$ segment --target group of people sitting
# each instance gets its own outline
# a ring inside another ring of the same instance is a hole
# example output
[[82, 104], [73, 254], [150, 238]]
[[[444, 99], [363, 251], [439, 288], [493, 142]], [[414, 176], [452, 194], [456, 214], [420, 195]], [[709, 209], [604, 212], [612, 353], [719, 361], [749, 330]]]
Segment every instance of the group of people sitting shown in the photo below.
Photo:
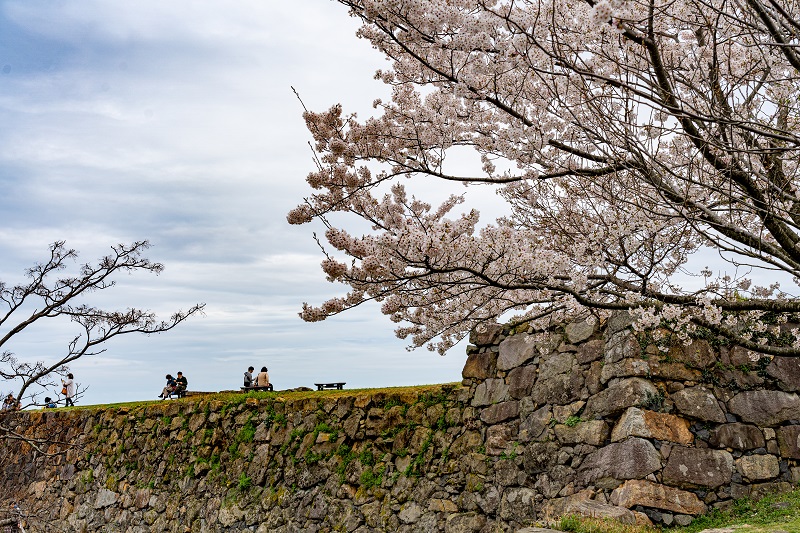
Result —
[[[177, 372], [177, 377], [175, 378], [170, 374], [165, 375], [166, 384], [161, 393], [158, 397], [163, 400], [175, 396], [180, 397], [184, 396], [188, 386], [188, 381], [182, 372]], [[253, 389], [265, 389], [272, 390], [267, 367], [262, 367], [260, 372], [254, 378], [254, 367], [250, 366], [244, 374], [244, 388]]]
[[11, 410], [15, 410], [19, 409], [19, 403], [14, 397], [13, 393], [9, 393], [7, 397], [4, 398], [2, 406], [2, 411]]
[[170, 373], [165, 376], [167, 381], [166, 385], [159, 396], [162, 400], [170, 397], [173, 395], [180, 397], [184, 396], [188, 386], [188, 380], [179, 370], [175, 379]]
[[[2, 411], [12, 410], [16, 410], [20, 409], [20, 402], [16, 400], [12, 393], [9, 393], [4, 399], [2, 405]], [[49, 409], [56, 408], [58, 404], [50, 397], [48, 396], [44, 398], [43, 409]]]
[[[74, 381], [74, 374], [68, 373], [65, 379], [61, 378], [62, 386], [61, 395], [63, 395], [65, 406], [74, 406], [74, 399], [76, 395], [76, 385]], [[21, 408], [21, 402], [14, 397], [13, 393], [9, 393], [3, 400], [2, 411], [11, 410], [17, 410]], [[52, 409], [57, 407], [59, 400], [53, 400], [50, 396], [46, 396], [42, 405], [44, 409]], [[31, 405], [37, 405], [36, 398], [36, 394], [31, 397]]]
[[254, 367], [250, 366], [246, 372], [244, 372], [244, 388], [271, 388], [268, 371], [267, 367], [262, 367], [261, 371], [257, 374], [255, 378], [253, 377]]

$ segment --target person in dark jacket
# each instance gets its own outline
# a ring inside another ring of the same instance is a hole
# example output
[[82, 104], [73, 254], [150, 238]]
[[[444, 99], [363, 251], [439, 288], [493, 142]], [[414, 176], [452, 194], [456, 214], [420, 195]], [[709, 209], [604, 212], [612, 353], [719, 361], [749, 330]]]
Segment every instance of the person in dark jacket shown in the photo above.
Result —
[[177, 374], [176, 383], [176, 387], [175, 392], [179, 397], [184, 396], [188, 386], [188, 381], [187, 379], [180, 370]]

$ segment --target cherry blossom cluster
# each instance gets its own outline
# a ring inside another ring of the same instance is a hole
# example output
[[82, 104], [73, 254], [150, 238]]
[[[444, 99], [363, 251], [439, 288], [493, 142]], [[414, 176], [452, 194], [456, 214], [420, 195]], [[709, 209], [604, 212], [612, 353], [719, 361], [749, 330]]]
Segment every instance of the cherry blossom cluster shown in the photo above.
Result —
[[[392, 88], [390, 100], [374, 100], [375, 115], [362, 121], [336, 104], [326, 111], [303, 114], [314, 144], [316, 168], [306, 177], [313, 193], [286, 217], [293, 225], [319, 221], [326, 226], [322, 268], [328, 279], [351, 287], [346, 296], [303, 308], [303, 319], [320, 320], [371, 300], [380, 302], [381, 311], [398, 324], [397, 335], [443, 353], [475, 326], [497, 320], [514, 320], [540, 332], [574, 316], [604, 316], [615, 310], [630, 310], [640, 328], [670, 327], [685, 342], [701, 327], [752, 350], [775, 355], [800, 355], [798, 335], [789, 334], [800, 310], [795, 280], [800, 278], [800, 196], [798, 192], [800, 68], [796, 34], [773, 29], [800, 27], [800, 5], [687, 0], [665, 3], [624, 0], [564, 2], [552, 0], [338, 0], [363, 23], [357, 34], [390, 60], [375, 76]], [[495, 187], [508, 206], [507, 215], [493, 222], [481, 221], [476, 210], [458, 211], [465, 198], [456, 194], [437, 207], [408, 192], [402, 179], [410, 178]], [[689, 269], [695, 256], [711, 251], [729, 263], [731, 273]], [[450, 161], [465, 149], [475, 151], [478, 163], [467, 171]], [[371, 232], [357, 236], [347, 230], [349, 216], [368, 222]], [[782, 291], [775, 274], [795, 288]], [[769, 285], [753, 283], [768, 272]]]

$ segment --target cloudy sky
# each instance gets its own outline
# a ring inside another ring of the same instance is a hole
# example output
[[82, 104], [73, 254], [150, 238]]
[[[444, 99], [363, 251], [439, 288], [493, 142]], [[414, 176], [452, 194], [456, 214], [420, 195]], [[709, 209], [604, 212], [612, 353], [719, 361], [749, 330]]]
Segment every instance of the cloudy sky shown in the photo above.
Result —
[[[80, 260], [92, 261], [108, 252], [110, 244], [150, 239], [149, 257], [166, 265], [164, 274], [126, 277], [106, 296], [113, 307], [141, 306], [163, 315], [205, 301], [207, 313], [162, 336], [117, 338], [107, 346], [107, 353], [72, 364], [78, 382], [89, 387], [82, 404], [156, 398], [166, 372], [184, 371], [193, 390], [237, 389], [245, 367], [267, 365], [278, 389], [329, 381], [346, 381], [349, 388], [458, 381], [465, 357], [463, 344], [442, 358], [424, 349], [406, 352], [406, 342], [394, 337], [392, 324], [372, 305], [318, 324], [305, 324], [296, 316], [303, 301], [317, 303], [343, 290], [326, 282], [318, 266], [321, 259], [311, 235], [315, 228], [288, 226], [284, 217], [309, 191], [303, 177], [312, 168], [308, 140], [294, 86], [310, 109], [321, 110], [339, 101], [362, 117], [370, 113], [373, 99], [387, 92], [371, 75], [384, 60], [354, 34], [357, 26], [342, 6], [329, 0], [206, 1], [0, 0], [0, 213], [0, 280], [18, 284], [26, 267], [44, 259], [49, 243], [62, 239], [81, 252]], [[5, 348], [28, 360], [46, 359], [62, 350], [72, 331], [66, 326], [53, 324], [31, 332]], [[12, 388], [0, 382], [0, 392]]]

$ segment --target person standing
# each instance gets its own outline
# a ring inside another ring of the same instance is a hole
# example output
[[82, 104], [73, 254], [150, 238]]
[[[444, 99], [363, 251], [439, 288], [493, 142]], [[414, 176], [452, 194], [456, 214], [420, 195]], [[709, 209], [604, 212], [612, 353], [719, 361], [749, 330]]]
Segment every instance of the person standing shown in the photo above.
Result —
[[62, 379], [63, 388], [62, 390], [65, 395], [65, 406], [74, 406], [73, 398], [75, 394], [75, 390], [74, 377], [72, 373], [68, 373], [66, 381]]
[[254, 367], [250, 366], [246, 372], [244, 372], [244, 387], [248, 387], [248, 388], [253, 386], [253, 376], [252, 374], [254, 370]]

